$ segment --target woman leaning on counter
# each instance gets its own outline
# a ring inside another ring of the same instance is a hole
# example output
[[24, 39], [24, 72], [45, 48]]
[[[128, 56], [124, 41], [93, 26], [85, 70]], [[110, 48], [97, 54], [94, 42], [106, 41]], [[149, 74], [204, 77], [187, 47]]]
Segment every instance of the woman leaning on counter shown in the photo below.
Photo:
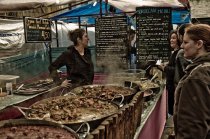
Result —
[[74, 46], [71, 46], [56, 59], [49, 67], [50, 75], [56, 83], [61, 83], [57, 71], [60, 67], [65, 66], [66, 66], [67, 72], [67, 79], [62, 82], [61, 86], [66, 87], [76, 87], [82, 85], [88, 85], [93, 83], [94, 74], [94, 70], [93, 63], [91, 59], [91, 54], [89, 50], [87, 48], [89, 39], [87, 34], [85, 30], [83, 29], [77, 29], [73, 30], [68, 33], [70, 39], [74, 44]]
[[184, 57], [188, 59], [192, 60], [192, 63], [188, 65], [186, 69], [186, 73], [180, 81], [177, 87], [175, 92], [174, 119], [174, 123], [175, 137], [178, 139], [210, 139], [209, 133], [210, 131], [210, 26], [203, 24], [197, 24], [186, 28], [183, 41], [182, 46], [184, 50]]

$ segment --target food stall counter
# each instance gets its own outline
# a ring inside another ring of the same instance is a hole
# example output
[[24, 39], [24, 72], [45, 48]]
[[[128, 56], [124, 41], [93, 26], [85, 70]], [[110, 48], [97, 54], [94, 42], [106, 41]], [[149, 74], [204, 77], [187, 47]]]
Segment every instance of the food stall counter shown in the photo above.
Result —
[[138, 127], [134, 136], [134, 139], [157, 139], [161, 138], [162, 132], [163, 132], [166, 120], [166, 107], [167, 109], [166, 89], [163, 87], [162, 87], [159, 94], [157, 94], [153, 100], [149, 102], [148, 101], [149, 105], [142, 113], [141, 119], [141, 123], [139, 127]]

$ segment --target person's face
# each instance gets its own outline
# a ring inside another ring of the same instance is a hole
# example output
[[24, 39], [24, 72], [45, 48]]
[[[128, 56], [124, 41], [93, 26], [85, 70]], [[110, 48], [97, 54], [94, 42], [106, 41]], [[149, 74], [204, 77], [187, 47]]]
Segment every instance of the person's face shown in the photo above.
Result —
[[188, 35], [189, 34], [184, 34], [182, 46], [184, 50], [184, 57], [188, 59], [193, 59], [198, 55], [199, 47], [199, 43], [194, 41], [195, 40], [191, 40]]
[[82, 37], [81, 43], [85, 48], [86, 46], [87, 48], [89, 39], [87, 33], [85, 32]]
[[136, 34], [131, 34], [130, 38], [130, 42], [131, 41], [134, 39], [135, 35]]
[[171, 48], [175, 49], [175, 48], [179, 47], [177, 41], [178, 43], [178, 38], [176, 34], [174, 32], [171, 36], [170, 40], [170, 44]]
[[128, 36], [128, 41], [130, 42], [134, 39], [135, 35], [136, 34], [131, 34], [129, 35]]

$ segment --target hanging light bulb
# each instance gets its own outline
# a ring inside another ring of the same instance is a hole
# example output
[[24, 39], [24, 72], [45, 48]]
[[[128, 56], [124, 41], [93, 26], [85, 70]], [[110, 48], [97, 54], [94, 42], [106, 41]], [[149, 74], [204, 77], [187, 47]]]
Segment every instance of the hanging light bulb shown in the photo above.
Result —
[[96, 6], [97, 2], [96, 0], [93, 4], [93, 6]]

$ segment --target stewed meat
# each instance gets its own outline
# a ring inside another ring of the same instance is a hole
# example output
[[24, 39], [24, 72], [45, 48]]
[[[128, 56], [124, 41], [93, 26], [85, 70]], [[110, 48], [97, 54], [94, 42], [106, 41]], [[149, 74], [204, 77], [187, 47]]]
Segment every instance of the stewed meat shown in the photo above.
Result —
[[58, 97], [52, 98], [38, 102], [31, 106], [31, 110], [27, 113], [27, 118], [32, 119], [42, 119], [59, 122], [60, 123], [72, 123], [77, 121], [77, 122], [81, 121], [82, 122], [86, 121], [93, 120], [98, 117], [100, 117], [104, 115], [108, 115], [113, 113], [117, 111], [118, 107], [105, 101], [100, 100], [95, 98], [90, 98], [74, 96], [69, 96], [67, 97]]
[[70, 132], [67, 130], [60, 128], [48, 126], [39, 126], [21, 125], [19, 126], [5, 127], [1, 127], [0, 130], [0, 138], [3, 139], [76, 139], [75, 135]]

